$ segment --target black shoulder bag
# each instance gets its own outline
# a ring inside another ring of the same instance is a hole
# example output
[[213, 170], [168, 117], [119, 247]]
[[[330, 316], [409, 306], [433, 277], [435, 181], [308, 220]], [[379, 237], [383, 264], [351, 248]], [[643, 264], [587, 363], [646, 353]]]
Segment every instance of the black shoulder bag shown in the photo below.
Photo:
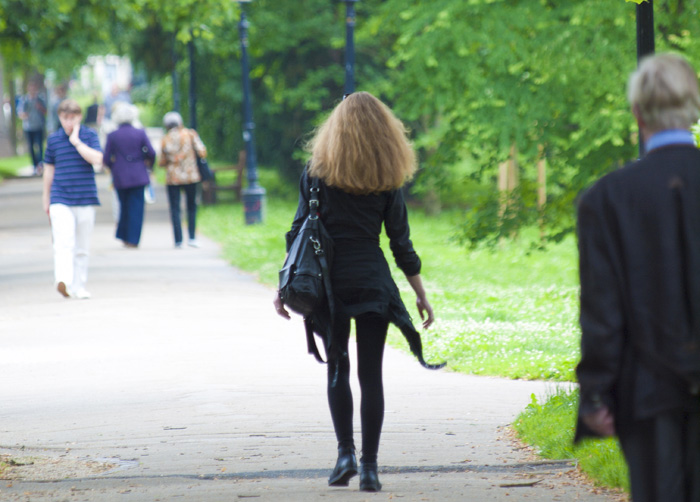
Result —
[[206, 182], [210, 181], [214, 178], [214, 174], [209, 165], [207, 159], [200, 156], [197, 151], [194, 138], [194, 135], [191, 135], [192, 145], [193, 150], [196, 160], [198, 170], [202, 182]]
[[314, 313], [327, 306], [332, 320], [334, 312], [334, 304], [330, 280], [330, 271], [333, 255], [333, 242], [319, 217], [319, 178], [312, 178], [310, 190], [309, 213], [292, 243], [283, 267], [279, 272], [279, 295], [284, 305], [305, 318], [308, 349], [319, 361], [323, 362], [313, 338], [313, 332], [308, 318]]

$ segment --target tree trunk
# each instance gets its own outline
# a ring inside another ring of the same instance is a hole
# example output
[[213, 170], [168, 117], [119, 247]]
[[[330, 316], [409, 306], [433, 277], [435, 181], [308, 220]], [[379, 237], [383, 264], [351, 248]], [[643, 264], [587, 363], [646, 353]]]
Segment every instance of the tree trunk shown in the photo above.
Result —
[[539, 158], [537, 164], [537, 185], [538, 189], [537, 206], [540, 213], [539, 221], [540, 231], [540, 237], [544, 238], [544, 224], [543, 209], [547, 199], [546, 190], [546, 162], [543, 145], [539, 145], [538, 148]]
[[519, 176], [517, 160], [517, 147], [514, 142], [510, 149], [509, 159], [499, 165], [499, 185], [498, 187], [500, 192], [510, 192], [518, 186], [519, 182]]
[[501, 213], [505, 212], [505, 206], [507, 206], [509, 202], [511, 192], [519, 185], [519, 176], [517, 160], [517, 147], [514, 142], [511, 147], [508, 160], [499, 164], [498, 188], [502, 200]]
[[[12, 137], [10, 133], [12, 126], [6, 119], [4, 111], [4, 100], [0, 105], [0, 158], [13, 156], [15, 151], [11, 139]], [[0, 55], [0, 97], [5, 97], [4, 88], [5, 74], [2, 58]], [[14, 101], [14, 95], [10, 93], [10, 98], [11, 102]], [[10, 115], [10, 123], [12, 121]]]
[[[514, 142], [511, 146], [508, 160], [499, 164], [499, 170], [498, 185], [500, 204], [499, 214], [502, 223], [507, 210], [513, 201], [513, 191], [519, 186], [519, 170], [517, 160], [517, 147]], [[514, 233], [511, 237], [516, 237]]]

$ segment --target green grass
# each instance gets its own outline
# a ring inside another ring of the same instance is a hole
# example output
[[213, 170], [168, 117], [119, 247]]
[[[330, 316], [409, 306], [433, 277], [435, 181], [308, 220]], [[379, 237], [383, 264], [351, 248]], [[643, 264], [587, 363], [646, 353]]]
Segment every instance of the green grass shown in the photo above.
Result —
[[[512, 378], [566, 380], [573, 380], [573, 370], [579, 355], [580, 332], [577, 323], [577, 275], [574, 240], [569, 239], [542, 252], [528, 252], [532, 241], [525, 236], [522, 240], [504, 243], [497, 249], [467, 250], [452, 239], [455, 214], [444, 214], [437, 218], [418, 211], [410, 211], [410, 219], [412, 240], [423, 261], [422, 275], [438, 320], [425, 339], [426, 351], [435, 358], [448, 360], [452, 369], [473, 374], [503, 376]], [[413, 294], [401, 273], [394, 269], [394, 275], [407, 303], [413, 300]]]
[[17, 176], [19, 169], [31, 165], [31, 161], [28, 155], [21, 155], [10, 157], [0, 158], [0, 180], [5, 178]]
[[[409, 209], [412, 240], [423, 262], [422, 277], [437, 319], [433, 327], [422, 333], [426, 359], [430, 361], [447, 360], [449, 369], [464, 373], [524, 379], [542, 379], [560, 381], [575, 381], [574, 367], [580, 356], [579, 348], [577, 254], [574, 237], [569, 238], [542, 251], [532, 249], [538, 232], [501, 244], [498, 248], [469, 250], [455, 242], [453, 235], [458, 213], [444, 213], [437, 217], [427, 215], [419, 210]], [[270, 171], [261, 169], [261, 185], [269, 188], [263, 225], [245, 225], [243, 208], [240, 203], [203, 207], [197, 224], [203, 232], [223, 245], [224, 257], [237, 267], [255, 274], [262, 283], [275, 288], [285, 252], [284, 235], [289, 229], [296, 207], [296, 185], [285, 189]], [[572, 442], [576, 406], [575, 393], [553, 396], [544, 404], [533, 402], [518, 419], [515, 427], [524, 441], [534, 445], [543, 456], [553, 458], [578, 458], [582, 469], [599, 482], [609, 486], [626, 486], [625, 464], [614, 441], [587, 441], [583, 446], [573, 449]], [[415, 297], [403, 275], [394, 267], [386, 238], [381, 242], [405, 302], [416, 321]], [[391, 329], [389, 343], [404, 350], [409, 349], [397, 329]]]
[[548, 397], [546, 403], [540, 404], [533, 394], [532, 401], [516, 420], [513, 427], [523, 441], [536, 446], [537, 453], [544, 457], [554, 459], [578, 459], [581, 470], [592, 475], [597, 483], [608, 487], [619, 488], [629, 491], [629, 483], [628, 472], [617, 440], [610, 438], [603, 440], [584, 440], [577, 445], [573, 446], [574, 428], [578, 403], [578, 391], [560, 391]]

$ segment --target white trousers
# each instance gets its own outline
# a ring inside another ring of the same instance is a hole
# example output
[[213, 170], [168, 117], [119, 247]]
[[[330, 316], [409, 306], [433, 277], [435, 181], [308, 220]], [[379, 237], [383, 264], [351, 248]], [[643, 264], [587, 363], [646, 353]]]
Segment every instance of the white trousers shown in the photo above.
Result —
[[94, 226], [96, 210], [94, 206], [69, 206], [62, 204], [51, 204], [49, 210], [52, 228], [54, 256], [55, 281], [65, 283], [69, 290], [75, 292], [84, 290], [87, 282], [90, 240]]

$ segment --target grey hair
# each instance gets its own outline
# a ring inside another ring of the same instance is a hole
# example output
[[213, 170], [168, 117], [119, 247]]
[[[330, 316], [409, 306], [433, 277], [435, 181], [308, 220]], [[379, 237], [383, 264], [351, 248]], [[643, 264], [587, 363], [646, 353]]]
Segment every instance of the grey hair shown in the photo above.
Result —
[[112, 114], [112, 118], [115, 123], [119, 125], [124, 124], [132, 124], [137, 121], [138, 115], [138, 110], [136, 106], [129, 103], [123, 102], [117, 102], [113, 107]]
[[700, 115], [700, 96], [696, 73], [686, 59], [678, 55], [667, 53], [661, 53], [647, 57], [643, 60], [636, 71], [630, 77], [628, 87], [628, 98], [630, 103], [648, 127], [653, 131], [657, 131], [669, 129], [689, 129], [691, 125], [695, 123]]
[[166, 113], [163, 119], [163, 124], [166, 129], [169, 130], [173, 128], [183, 126], [183, 121], [182, 116], [178, 112], [172, 111], [167, 113]]

